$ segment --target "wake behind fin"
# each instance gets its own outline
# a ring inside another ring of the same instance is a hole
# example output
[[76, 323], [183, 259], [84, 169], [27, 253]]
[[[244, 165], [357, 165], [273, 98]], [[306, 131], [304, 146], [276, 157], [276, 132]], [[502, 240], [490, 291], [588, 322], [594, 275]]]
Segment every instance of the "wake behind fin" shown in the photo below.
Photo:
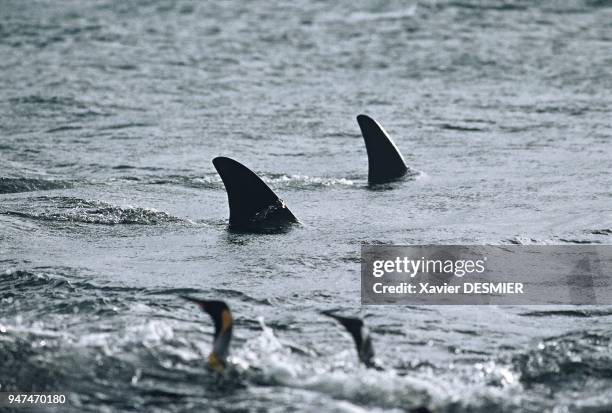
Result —
[[383, 128], [377, 121], [366, 115], [360, 114], [357, 119], [366, 146], [368, 157], [368, 180], [370, 184], [386, 183], [400, 178], [406, 174], [409, 170], [399, 150]]
[[344, 326], [351, 335], [355, 343], [360, 361], [368, 368], [382, 369], [375, 357], [372, 342], [367, 328], [361, 319], [353, 317], [346, 317], [335, 314], [333, 311], [323, 311], [320, 313], [334, 319]]
[[229, 354], [230, 344], [232, 338], [233, 320], [231, 312], [228, 306], [225, 302], [216, 300], [203, 300], [187, 296], [181, 296], [181, 298], [196, 304], [212, 318], [215, 329], [213, 345], [212, 350], [208, 358], [208, 363], [211, 368], [220, 373], [224, 372], [227, 362], [227, 358]]
[[298, 223], [297, 219], [278, 196], [253, 172], [249, 168], [230, 158], [224, 157], [216, 157], [212, 161], [224, 184], [227, 193], [230, 211], [229, 224], [231, 229], [245, 230], [275, 229], [291, 223]]

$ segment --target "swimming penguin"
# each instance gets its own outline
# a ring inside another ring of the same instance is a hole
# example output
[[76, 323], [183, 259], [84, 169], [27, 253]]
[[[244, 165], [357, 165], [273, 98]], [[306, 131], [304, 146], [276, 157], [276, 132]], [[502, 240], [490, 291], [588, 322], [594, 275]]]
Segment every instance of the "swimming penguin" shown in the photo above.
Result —
[[[355, 343], [360, 361], [367, 367], [379, 370], [384, 370], [384, 368], [375, 357], [372, 343], [369, 332], [362, 319], [354, 317], [346, 317], [335, 314], [335, 310], [327, 310], [320, 313], [334, 319], [344, 326], [351, 335]], [[421, 406], [408, 410], [409, 413], [432, 413], [431, 410], [424, 406]]]
[[381, 370], [383, 369], [375, 357], [374, 351], [369, 331], [361, 319], [353, 317], [346, 317], [335, 314], [333, 310], [326, 311], [320, 313], [334, 319], [344, 326], [351, 335], [355, 343], [359, 359], [366, 367]]
[[371, 184], [385, 183], [397, 180], [405, 175], [409, 170], [399, 150], [382, 126], [377, 121], [366, 115], [361, 114], [356, 117], [365, 142], [368, 158], [368, 182]]
[[[219, 373], [225, 373], [228, 364], [229, 348], [232, 337], [233, 321], [232, 315], [228, 305], [224, 302], [219, 300], [204, 300], [182, 295], [181, 298], [196, 304], [212, 318], [215, 329], [212, 350], [208, 357], [208, 365], [215, 371]], [[351, 334], [356, 344], [360, 360], [368, 367], [382, 370], [378, 362], [374, 357], [374, 353], [369, 333], [362, 320], [357, 318], [340, 316], [331, 311], [323, 311], [321, 313], [334, 319], [341, 323]], [[425, 407], [419, 407], [408, 411], [411, 413], [431, 413], [431, 411]]]
[[250, 169], [233, 159], [225, 157], [215, 157], [212, 162], [223, 182], [227, 193], [230, 211], [229, 224], [230, 229], [239, 231], [256, 232], [282, 229], [290, 224], [299, 222], [298, 220], [280, 198]]
[[229, 354], [229, 349], [232, 336], [233, 320], [231, 312], [228, 306], [225, 302], [216, 300], [202, 300], [187, 296], [180, 296], [184, 299], [196, 304], [212, 318], [215, 329], [212, 350], [208, 357], [208, 365], [215, 371], [219, 373], [223, 373], [227, 365], [227, 358]]
[[[219, 372], [223, 372], [227, 364], [227, 358], [229, 354], [230, 343], [232, 338], [233, 320], [229, 307], [225, 302], [217, 300], [204, 300], [198, 299], [188, 296], [181, 296], [181, 298], [196, 304], [212, 318], [215, 328], [213, 340], [213, 348], [208, 358], [208, 363], [211, 368]], [[367, 367], [371, 368], [382, 369], [375, 358], [373, 348], [368, 329], [360, 318], [340, 316], [331, 311], [322, 311], [321, 313], [338, 321], [347, 329], [352, 336], [356, 345], [359, 358]]]

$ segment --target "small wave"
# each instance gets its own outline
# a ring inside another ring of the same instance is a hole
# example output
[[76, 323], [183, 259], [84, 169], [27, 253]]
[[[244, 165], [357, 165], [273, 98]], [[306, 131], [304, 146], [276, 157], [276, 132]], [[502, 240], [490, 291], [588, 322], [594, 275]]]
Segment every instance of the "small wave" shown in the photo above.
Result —
[[264, 181], [269, 184], [292, 187], [299, 188], [320, 188], [338, 186], [343, 187], [341, 186], [349, 187], [355, 185], [354, 181], [344, 178], [331, 178], [313, 177], [302, 175], [269, 174], [266, 174], [261, 176]]
[[47, 133], [65, 132], [67, 131], [80, 130], [83, 128], [79, 126], [58, 126], [60, 127], [51, 128], [45, 131]]
[[612, 2], [609, 0], [572, 0], [574, 1], [560, 2], [545, 2], [542, 8], [548, 12], [560, 14], [581, 13], [589, 12], [589, 9], [607, 8], [612, 7]]
[[507, 243], [515, 245], [544, 245], [555, 244], [555, 242], [551, 240], [540, 240], [522, 235], [518, 235], [513, 238], [505, 240]]
[[[209, 174], [202, 176], [194, 176], [174, 175], [151, 177], [145, 178], [144, 180], [147, 184], [154, 185], [173, 185], [191, 188], [214, 189], [222, 188], [223, 186], [221, 178], [215, 174]], [[127, 180], [127, 177], [123, 178]]]
[[563, 238], [559, 238], [559, 241], [562, 242], [572, 244], [598, 244], [602, 243], [600, 241], [592, 240], [579, 239]]
[[478, 1], [450, 1], [447, 6], [451, 7], [468, 9], [485, 10], [508, 11], [513, 11], [528, 10], [528, 4], [519, 4], [511, 2], [506, 1], [502, 1], [501, 4], [493, 2], [487, 5], [486, 2]]
[[[313, 177], [302, 175], [270, 174], [259, 174], [263, 181], [270, 185], [277, 187], [285, 187], [301, 189], [336, 187], [350, 187], [355, 185], [353, 180], [345, 178], [335, 178]], [[152, 185], [175, 185], [193, 188], [216, 189], [220, 189], [224, 187], [221, 179], [217, 174], [208, 174], [201, 176], [194, 176], [172, 175], [146, 178], [145, 182]], [[134, 179], [131, 177], [123, 177], [123, 179]], [[121, 169], [130, 169], [128, 166]], [[137, 180], [142, 180], [142, 178], [137, 178]]]
[[163, 169], [163, 168], [151, 166], [137, 166], [126, 164], [118, 164], [120, 165], [113, 166], [112, 169], [115, 170], [132, 170], [151, 171], [159, 171]]
[[[29, 95], [25, 96], [13, 97], [8, 100], [10, 104], [14, 105], [17, 110], [23, 110], [27, 112], [33, 111], [41, 116], [53, 118], [53, 121], [57, 121], [55, 112], [63, 112], [69, 109], [75, 117], [106, 116], [110, 115], [106, 111], [102, 111], [101, 107], [85, 100], [81, 100], [68, 96], [61, 96], [53, 95], [49, 96], [41, 95]], [[52, 128], [46, 131], [50, 133], [77, 128], [70, 126], [61, 126], [58, 128]]]
[[42, 271], [41, 273], [10, 269], [0, 273], [0, 284], [4, 287], [2, 292], [7, 293], [12, 287], [20, 290], [24, 288], [40, 286], [41, 285], [50, 285], [54, 287], [58, 286], [58, 283], [62, 285], [69, 285], [65, 277], [59, 276], [52, 277]]
[[612, 310], [604, 310], [582, 309], [575, 310], [559, 310], [537, 311], [533, 311], [527, 312], [520, 314], [521, 316], [532, 317], [571, 317], [582, 318], [599, 317], [603, 317], [612, 315]]
[[115, 130], [131, 128], [150, 127], [154, 125], [152, 124], [146, 123], [130, 122], [128, 123], [114, 124], [103, 126], [98, 128], [98, 130]]
[[612, 1], [608, 0], [586, 0], [585, 4], [591, 7], [596, 8], [612, 7]]
[[17, 177], [19, 178], [0, 177], [0, 194], [13, 193], [28, 192], [42, 190], [49, 190], [70, 188], [72, 184], [68, 182], [59, 180], [49, 180], [33, 178]]
[[39, 197], [34, 199], [32, 203], [26, 207], [20, 206], [19, 210], [6, 209], [0, 210], [2, 214], [36, 220], [63, 222], [75, 222], [106, 225], [133, 224], [138, 225], [156, 225], [166, 223], [182, 222], [183, 220], [170, 214], [153, 209], [128, 206], [124, 207], [119, 207], [105, 202], [68, 197]]
[[56, 105], [60, 106], [62, 105], [79, 106], [82, 104], [73, 98], [61, 96], [50, 96], [34, 95], [30, 95], [26, 96], [10, 98], [9, 101], [12, 104], [21, 104], [44, 105]]
[[591, 234], [596, 235], [612, 235], [612, 229], [596, 229], [598, 230], [594, 230], [590, 231]]
[[[236, 302], [251, 303], [267, 306], [271, 305], [269, 298], [257, 298], [238, 290], [231, 289], [215, 288], [203, 290], [192, 288], [149, 288], [101, 284], [92, 282], [88, 271], [71, 268], [55, 267], [36, 267], [28, 270], [12, 268], [0, 273], [0, 299], [18, 295], [24, 298], [32, 296], [33, 289], [39, 290], [35, 296], [40, 297], [51, 292], [50, 298], [65, 298], [65, 292], [76, 293], [70, 298], [77, 299], [81, 296], [98, 299], [102, 295], [104, 299], [103, 303], [108, 304], [112, 302], [131, 301], [119, 298], [124, 297], [134, 298], [139, 296], [145, 303], [154, 303], [165, 298], [170, 298], [174, 300], [181, 295], [207, 296]], [[38, 300], [29, 300], [33, 303], [38, 303]]]
[[[238, 290], [213, 288], [214, 289], [207, 290], [206, 295], [224, 299], [237, 299], [244, 302], [256, 303], [263, 305], [271, 305], [269, 298], [262, 299], [258, 299]], [[197, 295], [201, 294], [201, 291], [191, 288], [170, 288], [172, 289], [163, 288], [161, 289], [155, 289], [147, 291], [147, 295]]]
[[578, 382], [585, 380], [608, 379], [612, 374], [612, 359], [610, 349], [612, 342], [609, 332], [599, 331], [578, 331], [561, 336], [548, 338], [538, 343], [536, 347], [522, 354], [514, 355], [512, 362], [516, 370], [521, 374], [520, 381], [527, 384], [543, 383], [549, 386], [561, 386], [565, 383]]
[[417, 7], [415, 3], [409, 7], [407, 7], [403, 10], [392, 11], [388, 12], [356, 12], [349, 15], [344, 21], [351, 23], [357, 23], [374, 21], [389, 20], [401, 20], [405, 19], [412, 18], [416, 15]]
[[560, 243], [575, 244], [601, 244], [601, 242], [597, 240], [580, 239], [566, 238], [558, 238], [556, 237], [549, 239], [540, 240], [520, 235], [513, 238], [504, 240], [503, 242], [515, 245], [559, 245]]
[[458, 131], [469, 132], [484, 132], [488, 129], [476, 127], [470, 126], [459, 125], [444, 123], [439, 125], [441, 129]]

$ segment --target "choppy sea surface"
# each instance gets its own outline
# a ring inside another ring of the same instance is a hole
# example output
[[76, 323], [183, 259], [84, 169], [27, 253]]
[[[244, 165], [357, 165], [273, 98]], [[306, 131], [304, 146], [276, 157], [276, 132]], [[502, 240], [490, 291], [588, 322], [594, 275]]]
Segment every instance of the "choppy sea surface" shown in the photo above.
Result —
[[[2, 1], [0, 8], [0, 391], [66, 391], [71, 409], [90, 412], [277, 411], [404, 411], [422, 404], [438, 412], [612, 412], [612, 308], [608, 306], [566, 307], [359, 307], [359, 264], [361, 243], [430, 244], [532, 244], [611, 243], [612, 239], [612, 23], [612, 2], [604, 0], [546, 1], [315, 1], [275, 2], [103, 1]], [[227, 231], [227, 196], [210, 160], [217, 155], [232, 156], [257, 172], [286, 202], [303, 224], [283, 234], [238, 234]], [[354, 116], [369, 113], [384, 125], [417, 175], [373, 191], [367, 184], [367, 156]], [[226, 300], [235, 316], [232, 358], [241, 370], [239, 376], [222, 382], [205, 366], [212, 336], [212, 322], [178, 294]], [[333, 308], [362, 316], [371, 329], [378, 357], [390, 368], [379, 372], [360, 367], [349, 336], [318, 311]]]

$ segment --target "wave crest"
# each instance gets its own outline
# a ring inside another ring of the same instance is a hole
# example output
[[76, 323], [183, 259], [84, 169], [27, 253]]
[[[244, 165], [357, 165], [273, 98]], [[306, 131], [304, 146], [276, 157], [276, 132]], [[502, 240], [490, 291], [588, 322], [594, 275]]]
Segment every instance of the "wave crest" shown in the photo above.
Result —
[[106, 225], [134, 224], [135, 225], [156, 225], [166, 223], [182, 222], [183, 220], [167, 213], [153, 209], [130, 206], [121, 207], [100, 201], [68, 197], [37, 197], [33, 205], [17, 210], [6, 209], [0, 210], [2, 214], [36, 220], [62, 222], [71, 222]]
[[15, 193], [36, 191], [43, 190], [64, 189], [73, 186], [68, 182], [57, 180], [49, 180], [33, 178], [18, 177], [14, 178], [8, 177], [0, 177], [0, 194]]

